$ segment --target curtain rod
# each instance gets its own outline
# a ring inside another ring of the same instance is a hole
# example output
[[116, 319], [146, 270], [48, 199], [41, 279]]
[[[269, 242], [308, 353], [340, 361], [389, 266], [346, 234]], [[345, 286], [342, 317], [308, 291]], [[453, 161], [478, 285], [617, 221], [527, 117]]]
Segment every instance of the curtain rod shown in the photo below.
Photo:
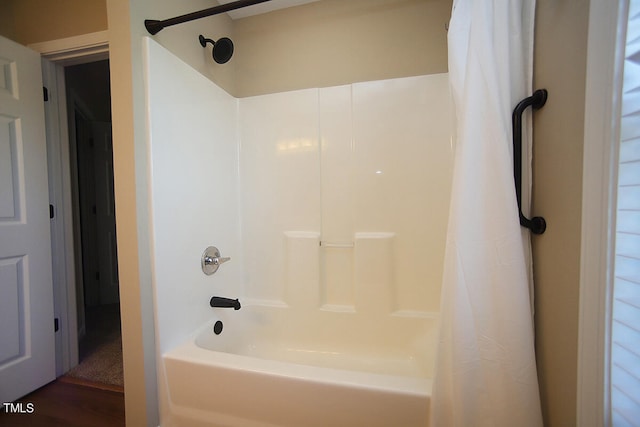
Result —
[[233, 10], [242, 8], [269, 1], [272, 0], [240, 0], [195, 12], [163, 20], [145, 20], [144, 23], [146, 29], [151, 35], [155, 35], [164, 28], [170, 26], [226, 12]]

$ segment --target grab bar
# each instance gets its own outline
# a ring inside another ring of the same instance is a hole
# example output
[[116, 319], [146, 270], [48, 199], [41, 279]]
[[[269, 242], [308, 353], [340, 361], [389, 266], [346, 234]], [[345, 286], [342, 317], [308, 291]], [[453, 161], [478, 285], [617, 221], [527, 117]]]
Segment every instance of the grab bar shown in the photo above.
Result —
[[548, 93], [546, 89], [539, 89], [534, 92], [532, 96], [526, 98], [516, 105], [512, 116], [513, 134], [513, 151], [514, 177], [519, 216], [520, 225], [529, 229], [535, 234], [543, 234], [546, 229], [546, 220], [542, 217], [534, 217], [530, 219], [526, 218], [522, 212], [521, 194], [522, 178], [522, 115], [527, 107], [532, 106], [533, 109], [538, 109], [544, 106], [546, 102]]

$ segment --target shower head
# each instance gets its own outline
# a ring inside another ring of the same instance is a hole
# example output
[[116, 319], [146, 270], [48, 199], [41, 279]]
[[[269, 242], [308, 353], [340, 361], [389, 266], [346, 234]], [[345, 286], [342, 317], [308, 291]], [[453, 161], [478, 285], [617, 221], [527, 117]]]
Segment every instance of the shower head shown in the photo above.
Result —
[[219, 64], [223, 64], [229, 61], [233, 54], [234, 50], [234, 46], [232, 40], [226, 37], [222, 37], [216, 41], [206, 38], [202, 35], [199, 35], [199, 41], [202, 47], [205, 47], [207, 43], [211, 43], [213, 46], [212, 52], [212, 56], [215, 62]]

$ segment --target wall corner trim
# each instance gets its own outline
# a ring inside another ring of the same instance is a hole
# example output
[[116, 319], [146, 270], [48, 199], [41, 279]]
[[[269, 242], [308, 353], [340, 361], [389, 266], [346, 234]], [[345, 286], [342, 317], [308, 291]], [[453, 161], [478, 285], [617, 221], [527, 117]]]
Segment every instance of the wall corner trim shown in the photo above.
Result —
[[588, 427], [602, 427], [610, 424], [610, 407], [607, 389], [609, 385], [609, 373], [606, 366], [609, 361], [608, 342], [610, 338], [611, 295], [613, 279], [613, 252], [615, 241], [609, 230], [615, 225], [616, 201], [617, 154], [619, 137], [620, 98], [622, 81], [621, 66], [624, 56], [623, 32], [617, 30], [627, 10], [628, 0], [593, 0], [589, 7], [589, 32], [586, 81], [583, 177], [580, 296], [577, 389], [577, 425]]

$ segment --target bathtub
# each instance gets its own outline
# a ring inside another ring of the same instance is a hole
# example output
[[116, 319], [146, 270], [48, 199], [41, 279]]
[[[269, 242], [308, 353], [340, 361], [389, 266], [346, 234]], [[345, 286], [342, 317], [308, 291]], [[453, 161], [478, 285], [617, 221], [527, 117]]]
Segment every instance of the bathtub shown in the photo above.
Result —
[[[296, 311], [289, 308], [254, 305], [244, 306], [241, 310], [215, 309], [215, 316], [182, 344], [162, 355], [172, 426], [235, 426], [242, 427], [263, 426], [302, 427], [351, 426], [381, 427], [396, 426], [427, 426], [433, 358], [435, 319], [415, 313], [395, 313], [386, 316], [370, 317], [332, 310]], [[224, 326], [219, 336], [212, 330], [219, 320]]]

